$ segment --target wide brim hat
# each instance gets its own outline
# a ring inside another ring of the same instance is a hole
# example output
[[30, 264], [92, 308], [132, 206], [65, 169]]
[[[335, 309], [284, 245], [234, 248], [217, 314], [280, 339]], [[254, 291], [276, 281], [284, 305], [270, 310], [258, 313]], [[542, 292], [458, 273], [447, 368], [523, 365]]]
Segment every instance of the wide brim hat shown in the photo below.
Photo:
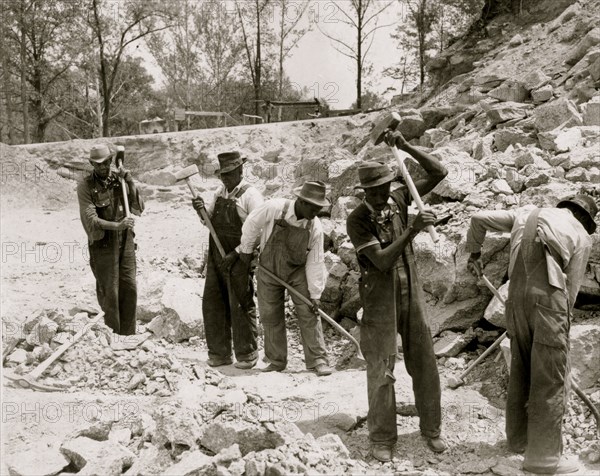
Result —
[[90, 149], [89, 158], [90, 161], [96, 163], [101, 163], [108, 159], [113, 157], [113, 153], [107, 145], [103, 144], [96, 144]]
[[568, 208], [569, 205], [573, 205], [585, 213], [586, 217], [586, 223], [584, 226], [590, 235], [594, 233], [597, 227], [597, 225], [594, 219], [598, 212], [598, 207], [594, 199], [587, 195], [577, 195], [561, 201], [557, 204], [557, 208]]
[[329, 200], [325, 198], [326, 192], [326, 187], [324, 183], [320, 181], [310, 181], [305, 183], [300, 187], [298, 187], [293, 190], [293, 194], [305, 201], [318, 206], [325, 207], [331, 206]]
[[361, 163], [358, 167], [358, 175], [360, 183], [354, 187], [363, 189], [376, 187], [390, 182], [394, 181], [396, 177], [395, 173], [385, 164], [381, 162], [373, 161], [371, 162], [367, 162]]
[[240, 153], [236, 151], [231, 152], [227, 152], [218, 154], [217, 158], [219, 162], [219, 168], [215, 170], [215, 174], [219, 175], [230, 172], [236, 169], [241, 166], [247, 161], [247, 157], [242, 157]]

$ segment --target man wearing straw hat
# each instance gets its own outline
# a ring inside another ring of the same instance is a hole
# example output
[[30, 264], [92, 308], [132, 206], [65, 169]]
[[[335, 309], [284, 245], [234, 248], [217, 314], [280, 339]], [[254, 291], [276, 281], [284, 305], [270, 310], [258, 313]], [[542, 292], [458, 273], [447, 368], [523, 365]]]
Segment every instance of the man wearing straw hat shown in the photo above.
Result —
[[[219, 169], [215, 172], [223, 183], [206, 209], [226, 256], [222, 258], [211, 236], [206, 264], [207, 268], [202, 307], [206, 340], [209, 354], [208, 365], [214, 367], [229, 365], [233, 362], [232, 355], [232, 347], [236, 357], [235, 368], [250, 369], [254, 367], [258, 359], [256, 306], [254, 300], [253, 283], [249, 268], [240, 261], [238, 252], [243, 224], [249, 214], [265, 202], [262, 194], [243, 179], [243, 164], [247, 161], [238, 151], [218, 154]], [[192, 200], [193, 206], [200, 216], [200, 209], [206, 205], [200, 196]]]
[[[437, 453], [447, 448], [441, 436], [441, 389], [431, 334], [425, 318], [422, 292], [418, 277], [411, 241], [421, 230], [434, 223], [434, 216], [430, 211], [421, 212], [412, 223], [408, 223], [408, 206], [411, 199], [407, 187], [403, 185], [391, 192], [391, 184], [396, 177], [387, 165], [377, 162], [366, 162], [358, 166], [359, 188], [364, 189], [365, 199], [347, 218], [347, 231], [356, 251], [361, 272], [360, 293], [364, 311], [361, 323], [361, 349], [367, 363], [367, 379], [369, 410], [367, 420], [372, 456], [381, 461], [391, 461], [397, 437], [394, 375], [397, 347], [397, 333], [401, 336], [405, 365], [412, 379], [415, 403], [420, 419], [420, 428], [429, 448]], [[388, 145], [395, 145], [415, 158], [427, 174], [426, 178], [414, 182], [420, 197], [429, 192], [447, 175], [447, 171], [436, 158], [410, 146], [399, 132], [388, 132], [385, 138]]]
[[90, 255], [90, 265], [96, 280], [97, 297], [100, 305], [105, 314], [105, 323], [116, 333], [122, 335], [131, 335], [136, 333], [137, 283], [136, 285], [136, 262], [134, 238], [134, 218], [125, 216], [121, 183], [119, 179], [123, 178], [126, 185], [129, 206], [133, 214], [140, 215], [144, 209], [144, 205], [129, 171], [120, 166], [117, 172], [110, 170], [114, 154], [107, 145], [102, 144], [91, 147], [89, 160], [94, 170], [78, 184], [77, 191], [82, 224], [87, 235]]
[[[243, 225], [240, 249], [242, 260], [248, 264], [256, 244], [260, 242], [260, 265], [299, 291], [312, 301], [313, 308], [292, 294], [303, 344], [306, 367], [321, 376], [329, 375], [332, 371], [328, 364], [321, 322], [315, 311], [318, 307], [320, 298], [325, 286], [326, 277], [323, 246], [324, 238], [322, 226], [317, 214], [324, 207], [330, 206], [326, 197], [326, 185], [318, 181], [311, 181], [294, 190], [297, 200], [281, 199], [269, 200], [250, 215]], [[285, 319], [285, 287], [271, 278], [259, 268], [257, 272], [257, 286], [259, 313], [264, 331], [265, 354], [270, 364], [262, 371], [283, 371], [287, 365], [287, 343]]]

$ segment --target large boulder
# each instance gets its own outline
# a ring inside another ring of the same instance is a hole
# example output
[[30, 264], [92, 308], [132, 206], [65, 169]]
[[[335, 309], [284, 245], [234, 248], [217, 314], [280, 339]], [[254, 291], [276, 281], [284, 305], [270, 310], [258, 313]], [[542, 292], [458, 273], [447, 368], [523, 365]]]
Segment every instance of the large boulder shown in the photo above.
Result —
[[491, 125], [495, 125], [501, 123], [511, 120], [517, 119], [517, 120], [525, 118], [529, 109], [531, 109], [531, 106], [527, 104], [514, 102], [503, 102], [496, 105], [489, 106], [489, 105], [484, 106], [485, 113]]
[[479, 176], [484, 173], [484, 169], [477, 160], [472, 159], [468, 153], [449, 147], [443, 147], [430, 152], [433, 156], [437, 157], [448, 170], [448, 174], [445, 179], [436, 186], [432, 192], [432, 195], [443, 199], [456, 200], [461, 200], [471, 193], [476, 192], [476, 185]]
[[600, 378], [600, 348], [597, 343], [600, 342], [600, 325], [596, 324], [578, 324], [572, 326], [570, 332], [570, 357], [573, 375], [581, 387], [585, 389], [597, 385]]
[[180, 342], [194, 336], [203, 336], [202, 301], [203, 281], [166, 275], [156, 270], [148, 275], [143, 286], [140, 286], [144, 293], [139, 300], [137, 315], [138, 319], [143, 322], [149, 322], [148, 329], [159, 337], [167, 339], [173, 342]]
[[567, 127], [577, 126], [583, 124], [582, 118], [575, 104], [567, 98], [563, 97], [544, 104], [536, 108], [533, 114], [535, 121], [535, 125], [538, 131], [542, 132], [551, 130], [560, 126]]

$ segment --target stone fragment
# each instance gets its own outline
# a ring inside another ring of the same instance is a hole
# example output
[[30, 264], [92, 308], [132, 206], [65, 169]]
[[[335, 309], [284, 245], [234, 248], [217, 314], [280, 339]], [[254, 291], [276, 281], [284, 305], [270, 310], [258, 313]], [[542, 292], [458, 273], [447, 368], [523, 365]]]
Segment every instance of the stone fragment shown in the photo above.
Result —
[[494, 125], [508, 121], [512, 119], [522, 119], [526, 117], [529, 106], [525, 104], [513, 102], [504, 102], [490, 107], [485, 110], [486, 115], [491, 124]]
[[401, 132], [407, 141], [420, 137], [425, 131], [427, 127], [420, 112], [415, 109], [407, 109], [398, 111], [402, 119], [400, 124], [396, 129]]
[[586, 126], [600, 126], [600, 95], [595, 97], [588, 102], [582, 105], [583, 115], [583, 121]]
[[515, 34], [509, 41], [509, 46], [514, 47], [523, 44], [524, 41], [522, 36], [519, 34]]
[[[504, 305], [498, 298], [494, 296], [487, 306], [483, 316], [486, 320], [497, 327], [506, 328], [505, 313], [505, 309]], [[509, 282], [507, 282], [498, 288], [497, 288], [499, 293], [506, 302], [508, 294], [508, 290]]]
[[7, 455], [7, 464], [9, 476], [29, 476], [33, 475], [40, 476], [54, 476], [60, 473], [70, 462], [58, 450], [51, 448], [45, 448], [36, 450], [22, 452], [16, 455]]
[[577, 381], [582, 389], [586, 389], [594, 386], [600, 378], [600, 367], [597, 365], [600, 360], [600, 346], [597, 345], [600, 340], [600, 325], [596, 324], [575, 324], [571, 326], [570, 335], [570, 355], [572, 371], [576, 381]]
[[496, 88], [488, 92], [486, 95], [504, 102], [510, 102], [523, 103], [529, 96], [529, 91], [519, 81], [507, 80]]
[[439, 339], [434, 344], [434, 350], [436, 357], [454, 357], [460, 353], [473, 339], [474, 335], [470, 334], [471, 335], [457, 333], [450, 331], [444, 331]]
[[569, 127], [578, 126], [583, 124], [582, 118], [575, 104], [564, 96], [553, 101], [544, 104], [536, 108], [533, 113], [537, 130], [541, 132], [548, 131], [560, 127]]
[[523, 86], [523, 87], [529, 91], [535, 90], [544, 86], [550, 82], [551, 78], [544, 73], [543, 71], [539, 70], [535, 70], [525, 75], [524, 79], [519, 79], [519, 81]]
[[589, 182], [589, 173], [585, 168], [581, 167], [576, 167], [567, 171], [565, 175], [565, 179], [574, 182]]
[[184, 453], [179, 462], [164, 470], [161, 474], [168, 476], [197, 476], [201, 475], [206, 476], [216, 475], [215, 470], [214, 458], [207, 455], [199, 450]]
[[541, 87], [537, 89], [531, 90], [531, 96], [534, 104], [538, 105], [549, 101], [553, 98], [554, 92], [553, 87], [549, 84]]
[[129, 467], [134, 463], [136, 456], [129, 450], [119, 444], [109, 441], [98, 441], [85, 437], [78, 437], [66, 441], [62, 444], [60, 450], [79, 471], [77, 475], [96, 476], [114, 476], [121, 475], [125, 467]]
[[505, 179], [497, 179], [492, 182], [490, 189], [491, 191], [497, 194], [503, 194], [510, 195], [514, 193], [512, 189]]

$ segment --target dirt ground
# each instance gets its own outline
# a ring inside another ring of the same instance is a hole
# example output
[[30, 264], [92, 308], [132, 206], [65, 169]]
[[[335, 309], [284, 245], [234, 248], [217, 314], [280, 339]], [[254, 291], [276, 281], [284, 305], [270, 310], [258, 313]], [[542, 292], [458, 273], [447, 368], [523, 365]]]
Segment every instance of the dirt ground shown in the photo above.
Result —
[[[502, 361], [494, 362], [492, 356], [477, 375], [488, 378], [486, 384], [474, 382], [455, 390], [448, 389], [445, 380], [467, 364], [464, 359], [449, 359], [439, 367], [442, 375], [443, 431], [450, 449], [440, 456], [428, 450], [419, 436], [418, 420], [414, 412], [410, 379], [401, 361], [396, 366], [399, 438], [394, 462], [384, 465], [370, 459], [365, 417], [367, 412], [366, 376], [363, 369], [348, 365], [328, 377], [320, 378], [304, 369], [297, 327], [292, 320], [290, 324], [290, 363], [286, 372], [264, 374], [256, 370], [241, 371], [231, 366], [218, 369], [247, 393], [255, 393], [287, 410], [289, 418], [303, 430], [317, 436], [331, 432], [339, 434], [353, 458], [368, 461], [373, 474], [388, 474], [403, 468], [402, 474], [492, 474], [488, 469], [498, 463], [504, 463], [510, 474], [518, 474], [522, 456], [509, 454], [505, 448], [503, 398], [506, 381]], [[1, 308], [3, 316], [24, 316], [38, 308], [69, 307], [82, 303], [95, 303], [94, 281], [87, 262], [86, 243], [75, 202], [62, 209], [4, 207], [1, 211], [2, 269]], [[193, 389], [183, 386], [178, 395], [164, 398], [88, 392], [45, 393], [8, 387], [4, 380], [2, 410], [2, 450], [5, 455], [13, 455], [37, 445], [52, 445], [99, 412], [120, 415], [150, 409], [168, 398], [194, 398]], [[145, 273], [158, 261], [174, 264], [186, 255], [200, 257], [207, 234], [191, 208], [184, 202], [175, 204], [149, 201], [146, 213], [136, 224], [139, 274]], [[175, 345], [173, 351], [182, 362], [203, 364], [207, 357], [202, 342], [196, 345], [186, 343]], [[326, 339], [334, 361], [340, 358], [344, 346], [332, 329], [326, 328]], [[578, 474], [598, 474], [600, 467], [587, 467]], [[3, 465], [1, 475], [9, 474]]]

